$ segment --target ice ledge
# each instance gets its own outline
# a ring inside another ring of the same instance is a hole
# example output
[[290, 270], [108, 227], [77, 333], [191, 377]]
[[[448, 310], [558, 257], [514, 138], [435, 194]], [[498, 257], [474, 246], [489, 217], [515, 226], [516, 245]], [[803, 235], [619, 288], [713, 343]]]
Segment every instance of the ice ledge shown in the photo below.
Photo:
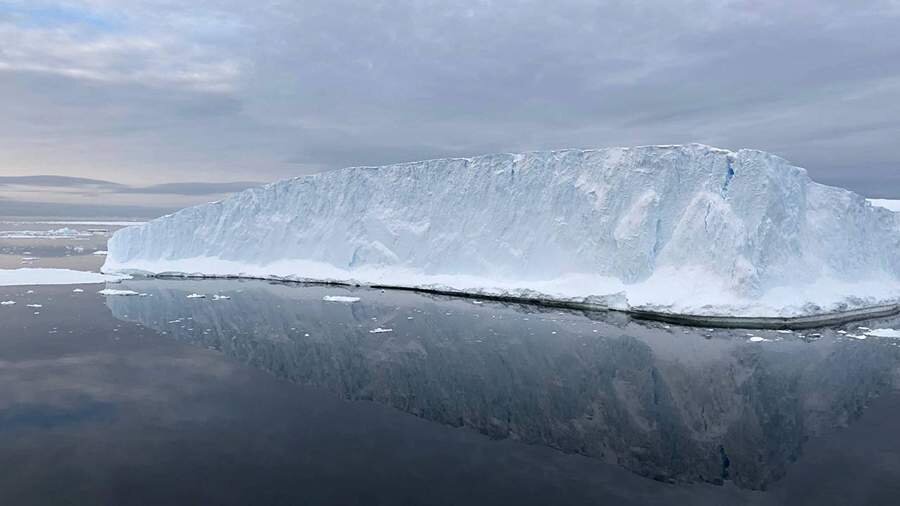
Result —
[[[301, 260], [285, 260], [262, 266], [235, 262], [212, 257], [197, 257], [189, 259], [150, 262], [144, 261], [105, 265], [102, 272], [164, 277], [260, 279], [291, 282], [353, 285], [418, 291], [456, 296], [473, 297], [583, 309], [623, 311], [646, 318], [702, 325], [774, 328], [803, 328], [812, 324], [822, 325], [847, 318], [856, 319], [886, 312], [900, 312], [900, 283], [886, 284], [883, 279], [849, 283], [826, 278], [805, 285], [772, 289], [758, 299], [738, 298], [710, 274], [696, 268], [662, 270], [641, 283], [626, 284], [616, 278], [587, 274], [571, 274], [557, 279], [520, 281], [488, 279], [464, 275], [429, 275], [414, 270], [391, 267], [380, 268], [366, 267], [350, 271], [325, 264]], [[683, 302], [687, 293], [691, 295], [690, 302]]]

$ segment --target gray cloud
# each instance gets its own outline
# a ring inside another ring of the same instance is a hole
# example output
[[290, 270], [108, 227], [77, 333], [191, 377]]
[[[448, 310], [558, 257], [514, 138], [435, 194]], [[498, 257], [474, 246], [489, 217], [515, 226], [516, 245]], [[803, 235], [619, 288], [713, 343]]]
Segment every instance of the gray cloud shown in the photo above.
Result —
[[[0, 2], [0, 96], [10, 98], [0, 102], [0, 173], [37, 174], [52, 166], [67, 175], [121, 181], [132, 188], [202, 181], [270, 180], [340, 167], [499, 151], [688, 142], [703, 142], [729, 148], [751, 147], [773, 151], [806, 168], [816, 180], [853, 188], [871, 196], [900, 197], [900, 153], [893, 147], [900, 132], [900, 38], [896, 35], [900, 8], [894, 0], [847, 3], [834, 0], [793, 2], [704, 0], [661, 1], [415, 0], [388, 2], [313, 0], [301, 2], [219, 0], [49, 1]], [[162, 186], [196, 195], [194, 186]]]
[[5, 186], [18, 185], [57, 188], [77, 188], [118, 189], [123, 188], [123, 185], [107, 181], [94, 179], [77, 177], [48, 175], [37, 175], [33, 176], [0, 176], [0, 186]]
[[121, 190], [121, 193], [171, 194], [178, 195], [210, 195], [230, 193], [241, 191], [250, 187], [260, 186], [260, 183], [252, 182], [237, 182], [215, 183], [189, 182], [187, 183], [167, 183], [143, 187], [128, 188]]
[[249, 181], [225, 182], [197, 182], [167, 183], [145, 186], [130, 186], [105, 180], [55, 175], [38, 175], [34, 176], [0, 176], [0, 216], [34, 216], [125, 217], [129, 216], [146, 218], [166, 214], [185, 206], [203, 202], [262, 184]]
[[225, 182], [198, 182], [168, 183], [139, 187], [133, 187], [109, 181], [86, 178], [52, 175], [38, 175], [34, 176], [0, 176], [0, 186], [22, 186], [33, 187], [41, 191], [52, 189], [90, 189], [103, 192], [120, 193], [164, 194], [181, 195], [212, 195], [237, 192], [255, 186], [260, 186], [261, 183], [249, 181]]

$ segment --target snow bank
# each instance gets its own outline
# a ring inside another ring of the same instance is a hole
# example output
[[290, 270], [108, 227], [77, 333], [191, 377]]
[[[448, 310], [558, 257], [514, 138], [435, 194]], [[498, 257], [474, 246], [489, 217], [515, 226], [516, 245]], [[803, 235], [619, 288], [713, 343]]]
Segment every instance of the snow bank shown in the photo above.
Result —
[[130, 278], [129, 276], [105, 274], [64, 269], [40, 268], [23, 268], [19, 269], [0, 269], [0, 286], [39, 285], [90, 284], [94, 283], [115, 282]]
[[870, 204], [858, 194], [812, 182], [804, 171], [773, 155], [751, 149], [732, 152], [701, 145], [685, 145], [505, 154], [345, 169], [293, 179], [242, 192], [222, 201], [190, 208], [142, 225], [119, 230], [110, 240], [104, 271], [174, 272], [352, 282], [580, 301], [622, 309], [638, 307], [682, 313], [787, 316], [856, 308], [900, 300], [900, 215]]

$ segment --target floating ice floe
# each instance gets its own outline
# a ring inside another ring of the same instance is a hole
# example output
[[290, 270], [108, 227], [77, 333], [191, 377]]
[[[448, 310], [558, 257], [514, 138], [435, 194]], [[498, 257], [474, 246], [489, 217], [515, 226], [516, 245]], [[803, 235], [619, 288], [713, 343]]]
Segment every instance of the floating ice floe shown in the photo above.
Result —
[[35, 308], [40, 308], [43, 306], [40, 304], [27, 304], [26, 307]]
[[87, 238], [93, 234], [66, 227], [57, 229], [49, 230], [22, 230], [0, 231], [0, 238], [9, 239], [60, 239]]
[[896, 338], [900, 339], [900, 330], [893, 329], [887, 328], [880, 328], [874, 329], [866, 332], [867, 336], [890, 338]]
[[11, 300], [7, 300], [9, 301], [4, 301], [0, 302], [0, 305], [7, 306], [16, 304], [16, 302]]
[[391, 332], [394, 330], [390, 328], [383, 328], [379, 327], [369, 331], [369, 333], [375, 334], [380, 333], [384, 333]]
[[758, 336], [751, 336], [749, 339], [750, 342], [767, 342], [771, 340]]
[[110, 289], [104, 289], [97, 292], [98, 294], [110, 296], [135, 296], [142, 295], [138, 292], [130, 290]]
[[206, 295], [202, 294], [195, 293], [190, 293], [185, 297], [191, 299], [206, 298]]
[[94, 255], [102, 255], [104, 256], [108, 254], [108, 251], [104, 250], [99, 250], [92, 253]]
[[230, 300], [231, 298], [232, 297], [225, 295], [221, 295], [215, 294], [212, 296], [212, 300]]
[[131, 277], [126, 275], [114, 275], [65, 269], [43, 268], [21, 268], [19, 269], [0, 269], [0, 286], [50, 285], [85, 284], [112, 282], [117, 282]]
[[359, 297], [345, 296], [324, 296], [322, 300], [324, 301], [350, 303], [357, 302], [361, 299]]
[[78, 288], [76, 288], [71, 291], [74, 293], [83, 293], [84, 291], [85, 290]]

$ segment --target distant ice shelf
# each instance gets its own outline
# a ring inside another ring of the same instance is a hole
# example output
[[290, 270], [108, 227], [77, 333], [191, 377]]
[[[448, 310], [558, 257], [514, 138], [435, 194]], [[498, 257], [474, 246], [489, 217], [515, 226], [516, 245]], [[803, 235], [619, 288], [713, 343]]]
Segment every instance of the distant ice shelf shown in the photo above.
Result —
[[20, 269], [0, 269], [0, 286], [54, 285], [77, 284], [89, 284], [111, 282], [117, 282], [130, 277], [122, 275], [105, 274], [64, 269], [42, 268], [22, 268]]
[[884, 208], [892, 205], [811, 181], [805, 171], [776, 156], [756, 150], [730, 151], [695, 144], [506, 154], [344, 169], [292, 179], [241, 192], [222, 201], [198, 206], [114, 233], [103, 272], [184, 273], [209, 276], [236, 276], [309, 281], [331, 281], [466, 293], [569, 301], [621, 310], [638, 309], [683, 314], [751, 316], [797, 316], [858, 309], [900, 302], [900, 214]]

